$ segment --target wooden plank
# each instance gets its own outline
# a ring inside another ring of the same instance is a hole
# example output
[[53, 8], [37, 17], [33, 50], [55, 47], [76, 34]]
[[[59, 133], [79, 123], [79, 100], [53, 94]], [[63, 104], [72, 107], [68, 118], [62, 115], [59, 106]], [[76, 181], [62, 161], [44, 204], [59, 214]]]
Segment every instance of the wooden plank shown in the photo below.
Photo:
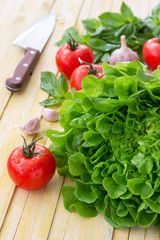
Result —
[[96, 18], [102, 13], [106, 11], [110, 11], [111, 9], [112, 3], [113, 5], [113, 0], [109, 0], [105, 1], [106, 0], [101, 0], [100, 2], [99, 0], [97, 4], [97, 1], [93, 1], [92, 7], [89, 13], [89, 16], [87, 17], [92, 18]]
[[112, 240], [128, 240], [129, 234], [129, 228], [125, 228], [123, 229], [114, 229], [113, 236]]
[[149, 15], [150, 14], [151, 14], [153, 8], [160, 3], [160, 1], [158, 0], [151, 0], [150, 3]]
[[[9, 129], [9, 127], [18, 124], [23, 123], [28, 118], [30, 110], [32, 107], [32, 103], [34, 100], [36, 92], [35, 89], [39, 88], [39, 80], [37, 77], [37, 81], [32, 81], [33, 84], [30, 89], [23, 94], [23, 92], [13, 94], [9, 102], [7, 107], [3, 113], [0, 124], [0, 128], [3, 139], [0, 140], [0, 147], [2, 154], [1, 153], [0, 184], [0, 189], [3, 194], [1, 198], [0, 211], [0, 228], [1, 226], [5, 215], [13, 193], [15, 186], [8, 177], [8, 174], [6, 168], [6, 162], [9, 154], [13, 149], [15, 147], [22, 144], [22, 139], [19, 137], [20, 133], [19, 129]], [[14, 33], [14, 27], [17, 34], [17, 29], [21, 29], [21, 24], [22, 19], [19, 17], [23, 15], [26, 22], [22, 27], [28, 22], [29, 17], [28, 13], [30, 9], [30, 21], [32, 22], [37, 16], [41, 16], [47, 14], [50, 9], [52, 5], [53, 1], [49, 0], [45, 2], [41, 0], [37, 7], [35, 2], [29, 1], [26, 4], [26, 1], [21, 2], [21, 4], [13, 2], [13, 1], [4, 5], [6, 9], [6, 15], [7, 13], [6, 19], [8, 19], [8, 13], [11, 17], [11, 21], [7, 22], [6, 20], [6, 28], [12, 27], [11, 28]], [[14, 66], [16, 62], [13, 55], [20, 56], [16, 58], [18, 59], [22, 55], [17, 51], [16, 53], [9, 55], [13, 60]], [[8, 40], [6, 40], [6, 44], [4, 47], [5, 49], [9, 49], [8, 46]], [[10, 65], [10, 60], [8, 59], [5, 61]], [[13, 20], [14, 24], [10, 25]], [[9, 38], [11, 41], [11, 37], [9, 34]], [[16, 27], [18, 23], [19, 28]], [[2, 76], [6, 75], [2, 73]], [[34, 73], [32, 77], [35, 77]], [[3, 27], [5, 28], [5, 23]], [[37, 68], [38, 75], [39, 72]], [[11, 29], [10, 32], [11, 35]]]
[[142, 227], [134, 226], [136, 227], [132, 227], [130, 230], [129, 240], [144, 240], [145, 238], [145, 228], [140, 228]]
[[39, 0], [37, 5], [37, 1], [27, 0], [29, 1], [13, 1], [15, 0], [7, 1], [1, 1], [1, 7], [0, 11], [1, 21], [0, 27], [1, 25], [1, 32], [3, 32], [0, 37], [1, 47], [0, 62], [3, 63], [3, 68], [1, 69], [0, 96], [0, 118], [2, 114], [10, 97], [11, 93], [6, 89], [5, 84], [5, 80], [9, 77], [11, 77], [15, 68], [17, 64], [24, 55], [24, 50], [21, 49], [12, 45], [13, 40], [27, 27], [35, 21], [44, 15], [47, 14], [54, 1], [55, 0]]
[[4, 240], [7, 239], [9, 240], [14, 238], [15, 230], [16, 230], [18, 221], [21, 217], [21, 215], [23, 211], [24, 206], [26, 202], [26, 200], [28, 196], [28, 191], [23, 190], [19, 188], [16, 188], [15, 193], [13, 196], [10, 207], [7, 213], [7, 215], [3, 223], [3, 225], [2, 229], [0, 233], [0, 239]]
[[[92, 239], [92, 240], [103, 239], [109, 240], [112, 239], [112, 234], [113, 230], [111, 226], [106, 222], [105, 221], [102, 214], [100, 214], [95, 218], [86, 218], [86, 219], [79, 216], [76, 212], [71, 214], [64, 209], [62, 197], [61, 195], [58, 204], [50, 233], [48, 240], [58, 240], [63, 239], [68, 240], [72, 239], [77, 240], [81, 239], [85, 240]], [[70, 180], [66, 179], [64, 185], [72, 185], [74, 184]]]
[[[23, 190], [19, 188], [16, 188], [16, 189], [13, 196], [12, 197], [9, 208], [8, 209], [7, 214], [5, 217], [2, 228], [0, 232], [0, 239], [4, 239], [10, 240], [8, 239], [13, 239], [14, 236], [19, 222], [23, 212], [24, 208], [27, 203], [27, 199], [32, 192], [30, 193], [29, 191]], [[36, 200], [38, 203], [38, 199], [40, 203], [42, 197], [43, 197], [44, 205], [49, 202], [50, 206], [50, 210], [49, 214], [52, 214], [52, 207], [54, 208], [55, 207], [58, 196], [59, 189], [61, 188], [61, 183], [62, 185], [63, 178], [59, 176], [56, 174], [49, 184], [48, 183], [47, 189], [43, 188], [42, 190], [42, 195], [40, 196], [39, 192], [41, 192], [41, 191], [37, 191]], [[54, 190], [54, 194], [50, 197], [50, 190], [53, 186], [54, 185], [55, 186], [53, 192]], [[47, 128], [51, 128], [51, 123], [50, 125], [47, 121], [43, 121]], [[45, 145], [46, 138], [44, 138], [44, 139], [40, 141], [40, 144]], [[46, 145], [48, 146], [51, 142], [48, 140]], [[57, 123], [55, 123], [55, 127], [53, 123], [53, 125], [56, 130], [57, 124]], [[43, 211], [43, 208], [39, 210]], [[35, 212], [35, 209], [31, 211]], [[9, 178], [9, 183], [11, 182]], [[27, 205], [26, 208], [28, 210]], [[36, 190], [34, 193], [35, 194]], [[52, 198], [53, 195], [53, 200]], [[39, 206], [38, 204], [37, 207]]]
[[[19, 223], [17, 223], [18, 228], [17, 229], [14, 239], [34, 239], [43, 240], [47, 239], [48, 234], [52, 220], [53, 216], [57, 203], [59, 195], [59, 191], [61, 187], [63, 179], [62, 177], [61, 177], [56, 173], [54, 177], [47, 186], [47, 187], [39, 190], [30, 192], [28, 197], [23, 212], [22, 210], [22, 215]], [[15, 206], [12, 206], [12, 209], [15, 209]], [[7, 217], [9, 216], [7, 213]], [[8, 230], [8, 226], [7, 224], [7, 228]], [[15, 228], [14, 231], [15, 233]]]
[[[14, 219], [14, 211], [15, 205], [11, 204], [6, 217], [4, 224], [2, 231], [3, 236], [7, 236], [7, 230], [12, 229], [11, 235], [15, 235], [15, 239], [42, 239], [46, 239], [50, 226], [58, 198], [63, 178], [59, 176], [55, 175], [53, 179], [47, 187], [47, 188], [37, 192], [30, 192], [25, 205], [25, 200], [24, 202], [25, 209], [21, 208], [21, 213], [15, 218], [15, 222], [19, 225], [17, 229], [15, 227], [16, 225], [9, 227], [9, 219]], [[62, 34], [65, 28], [72, 26], [76, 20], [76, 18], [83, 2], [84, 1], [73, 1], [68, 4], [68, 1], [62, 1], [57, 0], [54, 5], [52, 11], [56, 11], [58, 18], [62, 15], [65, 20], [64, 24], [57, 22], [56, 27], [54, 33], [42, 55], [40, 60], [24, 92], [20, 92], [12, 96], [11, 100], [8, 105], [6, 110], [8, 110], [7, 115], [11, 105], [17, 103], [20, 113], [21, 109], [21, 103], [18, 104], [18, 100], [20, 98], [24, 105], [28, 100], [28, 104], [25, 109], [25, 118], [31, 119], [34, 116], [40, 116], [41, 106], [37, 103], [43, 100], [47, 94], [39, 88], [40, 71], [53, 70], [57, 71], [56, 65], [53, 65], [54, 59], [52, 63], [52, 55], [54, 58], [58, 48], [54, 45], [55, 41], [58, 41]], [[53, 129], [59, 128], [59, 124], [56, 123], [52, 125]], [[49, 126], [46, 121], [43, 120], [43, 122], [47, 128], [51, 128], [51, 123]], [[44, 226], [44, 220], [47, 215], [47, 221], [44, 228], [41, 227]], [[17, 192], [15, 192], [14, 198], [18, 199], [17, 198]], [[16, 133], [14, 136], [19, 132], [18, 129], [15, 129]], [[32, 208], [32, 214], [28, 213]], [[32, 97], [30, 100], [26, 98]], [[38, 234], [41, 233], [41, 238]], [[47, 145], [49, 145], [49, 139]], [[76, 11], [74, 10], [75, 8], [76, 5]]]
[[[86, 240], [90, 239], [94, 240], [101, 239], [105, 239], [107, 240], [112, 239], [112, 235], [113, 231], [112, 227], [106, 222], [105, 221], [102, 214], [100, 214], [95, 218], [84, 218], [80, 217], [77, 213], [73, 213], [72, 216], [70, 216], [68, 220], [64, 239], [67, 240], [73, 239], [76, 240], [81, 239]], [[54, 238], [50, 238], [48, 239], [52, 239]]]
[[[0, 182], [0, 191], [4, 193], [1, 197], [2, 204], [0, 208], [1, 223], [2, 223], [10, 201], [11, 203], [4, 221], [2, 230], [0, 234], [0, 239], [9, 240], [15, 236], [15, 239], [47, 239], [48, 234], [54, 215], [55, 214], [49, 237], [50, 240], [72, 239], [76, 240], [75, 236], [79, 239], [104, 239], [108, 240], [112, 239], [113, 229], [104, 220], [100, 213], [96, 218], [90, 219], [83, 219], [76, 213], [71, 214], [64, 210], [62, 197], [60, 197], [57, 208], [56, 213], [55, 210], [63, 180], [64, 179], [56, 174], [47, 187], [38, 191], [28, 193], [17, 188], [14, 194], [14, 185], [8, 177], [6, 169], [6, 163], [7, 155], [14, 147], [22, 144], [22, 141], [19, 137], [19, 129], [15, 129], [9, 130], [9, 125], [13, 126], [26, 120], [36, 115], [40, 117], [41, 107], [37, 103], [49, 96], [39, 88], [40, 71], [52, 71], [56, 73], [57, 69], [55, 63], [55, 54], [58, 48], [52, 44], [60, 39], [65, 27], [73, 26], [76, 21], [76, 17], [83, 1], [74, 2], [68, 1], [56, 0], [53, 11], [57, 10], [57, 16], [65, 21], [57, 21], [57, 25], [53, 35], [42, 55], [36, 68], [25, 91], [13, 95], [8, 103], [7, 107], [0, 123], [0, 130], [4, 140], [0, 140], [0, 149], [3, 153], [1, 157]], [[85, 0], [78, 20], [77, 25], [82, 33], [83, 27], [80, 23], [81, 19], [84, 19], [88, 16], [95, 17], [104, 11], [110, 10], [112, 5], [112, 0], [103, 1], [99, 1]], [[115, 229], [113, 237], [114, 240], [127, 240], [129, 235], [128, 229]], [[158, 240], [159, 236], [157, 228], [150, 227], [146, 231], [146, 235], [145, 240], [153, 239]], [[2, 104], [1, 113], [3, 112], [10, 95], [7, 97], [6, 89], [1, 88], [2, 84], [0, 82], [0, 90], [2, 90]], [[134, 228], [130, 235], [130, 240], [137, 236], [137, 240], [141, 240], [140, 231], [136, 234]], [[39, 14], [43, 13], [44, 9], [48, 10], [48, 3], [51, 8], [52, 1], [43, 1], [43, 11]], [[52, 125], [43, 120], [47, 128], [59, 129], [59, 124]], [[15, 60], [18, 62], [24, 52], [19, 50], [18, 56]], [[114, 1], [115, 11], [119, 11], [118, 5], [120, 5], [118, 1]], [[14, 63], [8, 71], [9, 76], [14, 67]], [[133, 1], [128, 0], [124, 2], [131, 4]], [[46, 138], [40, 142], [45, 145]], [[30, 6], [31, 2], [29, 0], [27, 6]], [[74, 8], [70, 7], [69, 4], [74, 5]], [[134, 1], [134, 7], [138, 1]], [[65, 184], [70, 183], [66, 179]], [[46, 146], [50, 143], [48, 139]], [[142, 237], [145, 235], [142, 230]], [[63, 10], [60, 8], [64, 4]], [[142, 13], [145, 15], [145, 11]]]
[[160, 232], [158, 228], [152, 225], [151, 227], [150, 225], [150, 227], [146, 229], [145, 240], [160, 240]]

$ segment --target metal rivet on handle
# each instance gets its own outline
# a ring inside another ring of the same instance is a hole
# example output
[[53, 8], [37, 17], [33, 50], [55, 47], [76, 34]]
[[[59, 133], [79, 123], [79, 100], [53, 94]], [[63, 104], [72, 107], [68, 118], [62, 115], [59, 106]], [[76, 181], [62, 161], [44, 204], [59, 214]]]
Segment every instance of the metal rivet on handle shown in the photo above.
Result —
[[30, 52], [31, 54], [35, 54], [36, 52], [32, 50]]
[[20, 81], [22, 79], [20, 77], [16, 77], [15, 80]]
[[23, 63], [24, 68], [25, 67], [28, 67], [28, 64], [27, 63]]

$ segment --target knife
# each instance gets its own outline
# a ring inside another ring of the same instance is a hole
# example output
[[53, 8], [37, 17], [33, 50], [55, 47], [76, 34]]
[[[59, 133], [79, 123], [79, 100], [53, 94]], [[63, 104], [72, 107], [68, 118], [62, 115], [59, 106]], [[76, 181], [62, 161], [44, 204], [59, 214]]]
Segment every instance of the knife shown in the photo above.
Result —
[[7, 79], [5, 83], [7, 89], [13, 92], [19, 91], [22, 87], [23, 85], [31, 74], [34, 68], [34, 67], [38, 60], [40, 55], [50, 36], [53, 31], [55, 25], [56, 19], [56, 15], [57, 14], [53, 13], [45, 16], [33, 24], [22, 33], [17, 38], [12, 44], [21, 47], [25, 49], [25, 54], [24, 58], [20, 61], [16, 68], [14, 72], [13, 77]]

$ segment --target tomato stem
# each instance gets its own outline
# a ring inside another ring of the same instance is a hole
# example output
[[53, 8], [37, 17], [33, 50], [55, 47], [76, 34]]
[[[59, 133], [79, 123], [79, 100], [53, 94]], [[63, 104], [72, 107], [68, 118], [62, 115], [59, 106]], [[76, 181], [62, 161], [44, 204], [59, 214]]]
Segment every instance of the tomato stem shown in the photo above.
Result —
[[77, 48], [79, 44], [77, 43], [70, 33], [68, 33], [69, 37], [68, 36], [68, 41], [67, 42], [70, 48], [70, 50], [75, 51]]
[[93, 66], [93, 64], [88, 63], [84, 61], [79, 58], [78, 59], [81, 64], [89, 65], [89, 69], [86, 65], [87, 71], [88, 69], [88, 74], [91, 75], [96, 75], [97, 76], [99, 72], [99, 69], [97, 68], [94, 69]]
[[38, 140], [42, 139], [45, 135], [45, 134], [44, 132], [43, 136], [39, 137], [40, 138], [35, 139], [29, 144], [27, 145], [26, 139], [21, 135], [24, 141], [23, 147], [22, 148], [22, 152], [23, 156], [28, 157], [26, 158], [30, 158], [33, 157], [35, 155], [41, 155], [44, 153], [38, 153], [34, 152], [35, 150], [35, 144]]

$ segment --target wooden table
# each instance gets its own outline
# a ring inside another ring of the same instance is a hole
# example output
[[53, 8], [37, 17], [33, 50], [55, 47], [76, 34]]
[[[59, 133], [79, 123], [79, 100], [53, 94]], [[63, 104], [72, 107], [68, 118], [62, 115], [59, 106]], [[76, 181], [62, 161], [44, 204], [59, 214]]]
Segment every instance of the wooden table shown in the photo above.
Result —
[[[6, 163], [10, 152], [16, 147], [23, 144], [19, 128], [14, 128], [15, 125], [21, 124], [36, 116], [41, 118], [41, 107], [38, 103], [49, 96], [40, 89], [40, 75], [41, 71], [51, 71], [57, 74], [57, 68], [55, 62], [55, 56], [58, 49], [55, 44], [61, 37], [65, 29], [71, 26], [76, 25], [81, 33], [83, 33], [83, 28], [81, 20], [91, 17], [96, 17], [104, 11], [110, 11], [119, 12], [122, 0], [22, 0], [0, 0], [0, 29], [1, 33], [0, 38], [0, 69], [1, 73], [0, 82], [0, 131], [1, 135], [0, 142], [0, 220], [0, 240], [9, 240], [13, 239], [18, 240], [63, 240], [61, 239], [70, 240], [112, 240], [159, 240], [160, 238], [158, 229], [152, 226], [147, 229], [136, 227], [130, 229], [126, 228], [122, 230], [114, 229], [104, 220], [103, 215], [99, 214], [96, 218], [88, 219], [81, 218], [77, 213], [70, 214], [64, 209], [61, 194], [61, 189], [64, 184], [68, 184], [69, 181], [56, 174], [48, 185], [41, 190], [29, 192], [16, 187], [9, 177], [6, 168]], [[27, 27], [36, 20], [46, 14], [54, 11], [57, 15], [57, 21], [55, 29], [36, 66], [34, 72], [24, 90], [11, 94], [5, 87], [5, 80], [12, 75], [16, 65], [24, 55], [24, 51], [21, 49], [12, 45], [13, 40]], [[125, 1], [132, 9], [134, 14], [142, 18], [151, 13], [151, 10], [160, 0], [127, 0]], [[42, 119], [43, 125], [46, 128], [59, 129], [59, 123], [52, 124]], [[50, 142], [46, 137], [40, 143], [49, 147]], [[32, 140], [31, 136], [26, 138], [28, 142]]]

